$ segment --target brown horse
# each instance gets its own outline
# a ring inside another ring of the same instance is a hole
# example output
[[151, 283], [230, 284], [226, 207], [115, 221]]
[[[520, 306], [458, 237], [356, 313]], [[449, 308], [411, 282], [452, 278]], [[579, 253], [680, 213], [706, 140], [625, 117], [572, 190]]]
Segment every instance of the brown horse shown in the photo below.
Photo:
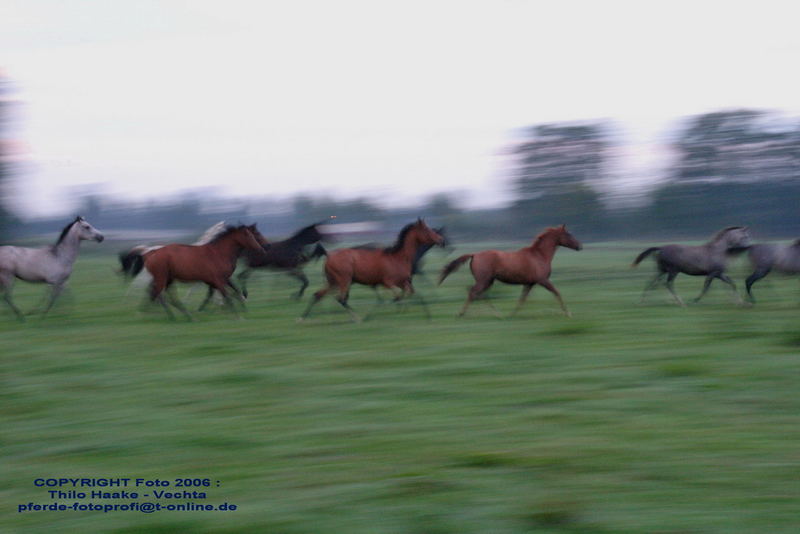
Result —
[[571, 316], [558, 291], [549, 280], [551, 272], [551, 263], [558, 246], [564, 246], [576, 250], [581, 250], [582, 244], [566, 230], [565, 224], [558, 227], [548, 228], [536, 237], [531, 246], [512, 252], [490, 250], [464, 255], [446, 265], [442, 271], [439, 282], [441, 284], [447, 276], [468, 260], [472, 259], [470, 267], [475, 281], [458, 316], [463, 316], [471, 302], [483, 293], [497, 280], [509, 284], [523, 285], [523, 289], [517, 305], [512, 315], [520, 309], [534, 285], [539, 284], [554, 294], [565, 314]]
[[[419, 248], [426, 245], [443, 243], [443, 237], [429, 227], [421, 218], [401, 230], [394, 245], [384, 249], [340, 249], [328, 254], [324, 270], [328, 285], [315, 293], [311, 302], [300, 319], [306, 318], [314, 305], [318, 302], [333, 288], [338, 288], [337, 301], [349, 312], [355, 321], [360, 320], [348, 303], [350, 286], [354, 283], [375, 287], [380, 286], [399, 291], [395, 297], [396, 301], [414, 294], [411, 278], [414, 261]], [[424, 301], [420, 297], [420, 302], [425, 305]], [[430, 316], [426, 306], [426, 313]]]
[[191, 315], [170, 289], [174, 281], [190, 282], [197, 281], [206, 283], [210, 289], [219, 291], [229, 309], [236, 314], [236, 311], [225, 287], [230, 287], [230, 278], [235, 269], [237, 260], [243, 250], [263, 251], [263, 247], [253, 233], [260, 235], [254, 225], [250, 226], [230, 226], [205, 245], [196, 245], [170, 244], [145, 253], [134, 265], [129, 273], [134, 277], [144, 266], [153, 278], [150, 287], [150, 297], [153, 301], [158, 300], [164, 308], [170, 318], [174, 316], [164, 298], [165, 291], [170, 302], [191, 320]]

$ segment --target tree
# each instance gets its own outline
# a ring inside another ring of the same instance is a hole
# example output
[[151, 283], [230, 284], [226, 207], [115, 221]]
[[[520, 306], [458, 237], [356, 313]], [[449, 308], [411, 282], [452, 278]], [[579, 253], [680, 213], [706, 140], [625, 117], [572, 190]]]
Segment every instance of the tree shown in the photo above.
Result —
[[6, 208], [8, 184], [11, 176], [12, 168], [11, 152], [10, 148], [11, 140], [9, 136], [10, 109], [12, 104], [9, 83], [0, 73], [0, 240], [5, 240], [8, 234], [8, 230], [10, 221], [10, 215]]
[[598, 194], [594, 188], [606, 179], [609, 156], [611, 145], [608, 125], [599, 121], [580, 124], [549, 124], [532, 127], [528, 131], [530, 137], [515, 147], [513, 153], [516, 158], [513, 184], [516, 198], [512, 210], [513, 218], [520, 227], [520, 233], [528, 234], [542, 226], [564, 223], [569, 224], [586, 234], [591, 233], [597, 235], [604, 228], [603, 209]]
[[703, 114], [690, 118], [685, 129], [674, 144], [679, 160], [673, 172], [674, 180], [679, 182], [722, 181], [752, 182], [762, 180], [777, 181], [800, 178], [800, 131], [795, 124], [789, 123], [776, 115], [762, 110], [740, 109]]

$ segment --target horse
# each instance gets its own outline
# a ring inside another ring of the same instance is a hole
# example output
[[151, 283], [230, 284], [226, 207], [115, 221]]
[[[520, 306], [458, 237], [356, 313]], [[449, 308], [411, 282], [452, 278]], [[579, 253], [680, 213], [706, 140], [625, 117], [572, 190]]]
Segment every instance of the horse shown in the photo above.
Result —
[[[119, 273], [128, 278], [138, 258], [149, 252], [163, 247], [165, 245], [150, 245], [140, 244], [119, 253], [118, 255], [121, 266]], [[220, 221], [208, 228], [192, 245], [203, 245], [208, 243], [227, 228], [225, 221]], [[147, 284], [147, 278], [150, 278], [146, 270], [140, 273], [142, 274], [135, 276], [126, 294], [126, 298], [130, 291], [134, 286], [143, 287]]]
[[[284, 271], [301, 282], [301, 286], [298, 292], [293, 295], [295, 299], [301, 298], [309, 283], [308, 279], [302, 270], [303, 266], [313, 259], [326, 256], [327, 252], [320, 243], [326, 238], [317, 227], [324, 223], [320, 222], [305, 227], [299, 230], [293, 235], [285, 240], [271, 243], [265, 249], [265, 254], [245, 253], [244, 258], [247, 266], [237, 277], [243, 298], [247, 298], [248, 294], [246, 284], [254, 269], [267, 268]], [[313, 244], [317, 245], [310, 251], [306, 250]]]
[[[558, 246], [562, 246], [578, 251], [582, 249], [582, 245], [563, 225], [547, 228], [536, 237], [530, 246], [511, 252], [489, 250], [463, 255], [447, 264], [443, 269], [439, 278], [439, 284], [466, 262], [471, 259], [470, 268], [476, 283], [469, 290], [467, 299], [458, 315], [463, 316], [471, 303], [492, 286], [495, 280], [508, 284], [523, 285], [522, 291], [512, 315], [516, 314], [523, 305], [534, 285], [540, 284], [554, 295], [566, 316], [572, 317], [559, 292], [549, 279], [551, 272], [551, 263]], [[489, 301], [490, 307], [494, 308]]]
[[255, 225], [248, 226], [229, 226], [206, 245], [193, 245], [169, 244], [139, 255], [128, 275], [135, 276], [145, 267], [153, 279], [150, 286], [150, 300], [159, 302], [164, 308], [170, 318], [175, 319], [162, 293], [166, 292], [171, 305], [177, 308], [191, 321], [192, 318], [188, 311], [169, 289], [174, 281], [191, 282], [198, 281], [206, 283], [213, 290], [219, 291], [229, 309], [236, 315], [236, 311], [226, 289], [231, 286], [230, 278], [235, 269], [237, 261], [243, 250], [263, 251], [263, 247], [254, 234], [258, 232]]
[[[432, 228], [437, 233], [441, 236], [443, 240], [441, 244], [430, 244], [420, 245], [413, 260], [412, 267], [412, 282], [414, 276], [418, 275], [425, 277], [422, 267], [422, 259], [429, 250], [435, 246], [452, 249], [451, 244], [447, 236], [445, 227]], [[365, 243], [351, 248], [363, 250], [375, 250], [381, 248], [377, 243]], [[378, 292], [378, 286], [372, 286], [379, 301], [383, 301]]]
[[657, 253], [656, 259], [659, 271], [656, 275], [645, 287], [640, 299], [642, 303], [647, 292], [655, 287], [666, 274], [666, 287], [680, 306], [686, 305], [674, 290], [673, 283], [679, 272], [695, 276], [704, 274], [706, 278], [702, 291], [692, 302], [697, 302], [706, 294], [712, 281], [717, 278], [728, 284], [740, 303], [742, 299], [737, 292], [733, 281], [725, 274], [725, 270], [732, 256], [749, 249], [751, 237], [747, 227], [739, 226], [732, 226], [723, 229], [714, 234], [708, 242], [699, 246], [677, 245], [673, 244], [660, 247], [650, 247], [638, 255], [630, 267], [635, 267], [646, 257], [652, 253]]
[[752, 284], [764, 277], [773, 270], [786, 274], [795, 274], [800, 273], [800, 239], [796, 239], [791, 245], [761, 244], [753, 245], [748, 251], [748, 257], [755, 271], [746, 279], [746, 292], [751, 303], [756, 303], [752, 292]]
[[[411, 278], [414, 259], [421, 246], [443, 243], [444, 239], [427, 225], [421, 218], [415, 222], [406, 225], [399, 233], [395, 243], [391, 246], [383, 249], [360, 249], [354, 248], [340, 249], [328, 254], [324, 269], [328, 285], [316, 292], [300, 320], [307, 318], [313, 308], [333, 287], [338, 289], [337, 301], [349, 312], [353, 320], [357, 322], [361, 320], [348, 303], [350, 286], [354, 283], [375, 287], [382, 286], [394, 291], [399, 290], [395, 297], [395, 302], [414, 294]], [[425, 301], [419, 298], [425, 308], [426, 314], [430, 318]]]
[[0, 288], [5, 300], [20, 321], [24, 321], [24, 316], [12, 301], [11, 292], [15, 277], [28, 282], [43, 282], [52, 286], [49, 298], [42, 312], [43, 317], [49, 312], [71, 274], [78, 252], [81, 240], [93, 240], [99, 243], [104, 240], [104, 236], [82, 217], [78, 216], [64, 227], [56, 243], [43, 248], [31, 248], [11, 246], [0, 246]]

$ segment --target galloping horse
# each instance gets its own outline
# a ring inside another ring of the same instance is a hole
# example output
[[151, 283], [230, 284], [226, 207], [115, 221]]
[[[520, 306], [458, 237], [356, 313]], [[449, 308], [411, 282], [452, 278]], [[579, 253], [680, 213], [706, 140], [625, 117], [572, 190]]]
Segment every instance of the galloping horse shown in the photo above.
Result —
[[[445, 227], [440, 227], [432, 229], [442, 237], [442, 242], [437, 244], [430, 244], [420, 245], [413, 260], [412, 267], [412, 282], [414, 276], [419, 275], [427, 279], [422, 269], [422, 259], [429, 250], [435, 246], [452, 249], [452, 247], [446, 233]], [[365, 243], [351, 248], [363, 250], [376, 250], [382, 247], [375, 243]], [[378, 286], [372, 286], [379, 301], [383, 301], [378, 292]]]
[[[267, 268], [286, 271], [291, 276], [301, 281], [301, 287], [294, 297], [298, 299], [302, 296], [309, 283], [308, 279], [302, 270], [303, 266], [312, 259], [325, 256], [327, 253], [320, 243], [325, 237], [317, 227], [323, 223], [316, 223], [301, 229], [286, 240], [270, 243], [263, 254], [245, 253], [244, 258], [248, 267], [237, 276], [243, 297], [248, 297], [246, 283], [255, 268]], [[316, 247], [309, 252], [305, 249], [316, 243]]]
[[301, 318], [306, 318], [314, 305], [318, 302], [333, 288], [338, 288], [337, 301], [349, 312], [355, 321], [360, 320], [348, 303], [350, 285], [354, 283], [375, 287], [380, 286], [399, 291], [394, 300], [398, 300], [414, 294], [411, 278], [414, 259], [420, 247], [429, 244], [442, 244], [443, 237], [430, 228], [421, 218], [406, 226], [400, 232], [394, 245], [384, 249], [340, 249], [328, 254], [324, 270], [328, 285], [316, 292]]
[[649, 248], [638, 255], [632, 264], [633, 268], [651, 253], [657, 252], [658, 274], [646, 285], [639, 302], [644, 300], [645, 294], [656, 286], [665, 275], [667, 276], [666, 285], [667, 289], [681, 306], [686, 306], [674, 290], [673, 282], [677, 275], [682, 272], [691, 275], [705, 275], [706, 279], [701, 293], [693, 301], [698, 302], [705, 294], [714, 278], [718, 278], [729, 285], [740, 302], [741, 298], [736, 291], [734, 283], [724, 272], [732, 255], [740, 253], [750, 247], [750, 235], [747, 227], [733, 226], [718, 231], [706, 244], [700, 246], [670, 245]]
[[14, 312], [19, 320], [24, 320], [24, 316], [12, 301], [11, 292], [15, 277], [28, 282], [43, 282], [52, 286], [49, 299], [42, 312], [42, 317], [48, 313], [72, 272], [73, 266], [79, 251], [80, 241], [87, 240], [103, 241], [104, 236], [79, 215], [75, 220], [65, 226], [55, 244], [44, 248], [30, 248], [10, 246], [0, 246], [0, 290], [4, 295], [4, 299]]
[[[131, 277], [130, 273], [139, 258], [152, 251], [162, 247], [165, 245], [152, 245], [140, 244], [119, 253], [119, 260], [121, 264], [121, 269], [119, 273], [126, 277]], [[228, 225], [224, 221], [220, 221], [208, 228], [192, 245], [203, 245], [208, 243], [221, 233], [225, 231]], [[129, 288], [126, 292], [126, 298], [134, 286], [143, 287], [147, 284], [150, 277], [147, 271], [144, 271], [133, 279]]]
[[230, 278], [236, 266], [236, 262], [243, 250], [264, 251], [254, 234], [258, 230], [253, 226], [238, 225], [229, 227], [207, 244], [198, 246], [192, 245], [170, 244], [140, 255], [129, 274], [135, 277], [144, 266], [153, 278], [150, 288], [150, 298], [160, 302], [170, 318], [175, 318], [163, 296], [165, 289], [171, 303], [191, 320], [189, 312], [169, 289], [174, 281], [190, 282], [199, 281], [220, 292], [228, 308], [234, 313], [237, 313], [225, 288], [230, 285]]
[[581, 250], [582, 244], [567, 231], [564, 224], [560, 226], [548, 228], [537, 236], [531, 245], [513, 252], [507, 252], [495, 250], [488, 250], [476, 253], [463, 255], [446, 265], [441, 272], [439, 283], [441, 284], [447, 276], [459, 268], [462, 264], [471, 259], [470, 266], [475, 282], [469, 291], [467, 299], [458, 316], [463, 316], [471, 302], [481, 295], [497, 280], [509, 284], [523, 285], [522, 293], [512, 314], [516, 314], [524, 303], [534, 285], [538, 284], [544, 287], [554, 295], [566, 316], [570, 314], [559, 292], [549, 279], [551, 272], [551, 263], [558, 246], [564, 246], [576, 250]]
[[748, 254], [754, 271], [746, 280], [746, 289], [750, 302], [755, 303], [751, 288], [753, 284], [774, 270], [786, 274], [795, 274], [800, 273], [800, 238], [789, 245], [765, 244], [757, 244], [750, 247]]

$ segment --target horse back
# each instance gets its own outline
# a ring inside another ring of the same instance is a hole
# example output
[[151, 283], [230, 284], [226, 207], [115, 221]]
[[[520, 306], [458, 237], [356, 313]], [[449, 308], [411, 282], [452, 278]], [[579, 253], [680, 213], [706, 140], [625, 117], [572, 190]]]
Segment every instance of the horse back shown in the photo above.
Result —
[[44, 281], [52, 283], [69, 275], [71, 269], [58, 260], [50, 247], [40, 248], [34, 248], [10, 246], [1, 246], [0, 251], [0, 271], [4, 271], [22, 280], [33, 282], [39, 282]]
[[154, 277], [163, 276], [169, 279], [175, 279], [185, 281], [211, 281], [222, 277], [226, 279], [232, 274], [235, 267], [235, 261], [228, 261], [216, 254], [209, 251], [206, 246], [201, 246], [177, 244], [170, 244], [144, 254], [144, 263], [146, 268]]
[[496, 278], [502, 282], [516, 284], [530, 284], [549, 277], [551, 270], [550, 263], [539, 258], [527, 248], [512, 252], [493, 250], [486, 250], [474, 255], [470, 267], [476, 280], [481, 279]]
[[329, 282], [336, 285], [353, 282], [369, 286], [380, 285], [395, 286], [400, 284], [411, 277], [411, 263], [403, 262], [386, 253], [381, 249], [340, 249], [328, 254], [325, 266], [325, 272]]
[[661, 267], [666, 270], [678, 270], [687, 274], [694, 275], [703, 275], [716, 270], [724, 270], [727, 263], [727, 257], [724, 252], [716, 253], [712, 252], [708, 247], [702, 245], [698, 246], [680, 245], [672, 244], [661, 247], [658, 253], [658, 262]]

